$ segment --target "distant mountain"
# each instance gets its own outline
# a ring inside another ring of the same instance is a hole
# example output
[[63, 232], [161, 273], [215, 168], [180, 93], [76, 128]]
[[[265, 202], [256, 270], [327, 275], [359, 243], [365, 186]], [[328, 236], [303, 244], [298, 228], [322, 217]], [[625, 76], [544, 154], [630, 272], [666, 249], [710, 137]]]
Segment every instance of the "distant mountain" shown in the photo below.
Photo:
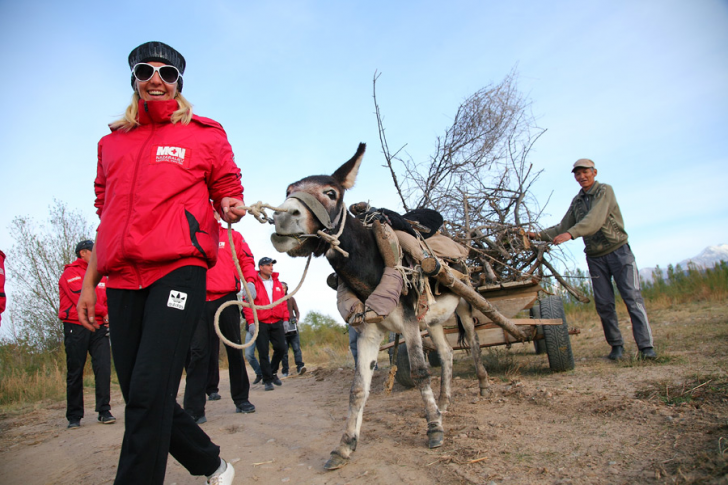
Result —
[[[728, 244], [718, 244], [720, 245], [709, 246], [704, 249], [701, 253], [696, 256], [684, 260], [678, 263], [682, 269], [688, 269], [688, 263], [692, 262], [699, 267], [713, 267], [717, 262], [724, 261], [728, 261]], [[644, 268], [639, 271], [641, 280], [644, 282], [653, 282], [653, 277], [652, 273], [655, 268], [649, 267], [651, 268]], [[667, 264], [666, 266], [660, 268], [663, 270], [663, 275], [666, 275]]]
[[686, 268], [689, 262], [692, 262], [700, 267], [711, 267], [720, 261], [728, 261], [728, 244], [721, 244], [714, 246], [710, 246], [706, 248], [698, 255], [692, 258], [689, 258], [680, 262], [681, 267]]

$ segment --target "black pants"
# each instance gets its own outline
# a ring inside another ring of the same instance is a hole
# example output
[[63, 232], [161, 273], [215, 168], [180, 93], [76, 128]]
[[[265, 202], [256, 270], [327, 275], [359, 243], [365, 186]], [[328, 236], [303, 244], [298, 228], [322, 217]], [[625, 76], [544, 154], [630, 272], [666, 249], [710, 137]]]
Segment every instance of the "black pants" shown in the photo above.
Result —
[[219, 360], [220, 340], [216, 333], [213, 330], [213, 335], [209, 344], [210, 352], [208, 364], [208, 376], [206, 388], [206, 394], [208, 395], [219, 392]]
[[110, 411], [110, 352], [108, 327], [103, 326], [94, 332], [90, 331], [78, 324], [63, 322], [67, 369], [67, 409], [66, 416], [69, 421], [77, 421], [84, 417], [83, 390], [83, 373], [86, 362], [87, 354], [91, 354], [95, 382], [96, 412]]
[[[205, 303], [202, 316], [195, 330], [190, 347], [187, 368], [187, 374], [184, 398], [184, 409], [194, 417], [199, 417], [205, 415], [206, 392], [209, 376], [211, 342], [219, 346], [219, 342], [214, 327], [214, 316], [220, 306], [229, 301], [234, 301], [238, 298], [234, 292], [221, 298]], [[242, 350], [226, 346], [228, 359], [231, 391], [231, 396], [236, 405], [248, 401], [250, 384], [244, 362]], [[240, 318], [239, 306], [231, 305], [224, 309], [220, 316], [219, 323], [222, 334], [229, 340], [237, 344], [241, 344]]]
[[[264, 383], [270, 383], [274, 374], [277, 374], [279, 365], [285, 352], [287, 351], [287, 347], [283, 325], [283, 320], [273, 323], [260, 323], [258, 336], [256, 340], [256, 345], [259, 355], [259, 360]], [[273, 345], [273, 356], [269, 361], [269, 344]]]
[[288, 350], [293, 350], [294, 360], [298, 372], [304, 367], [304, 363], [302, 357], [299, 332], [291, 332], [285, 333], [286, 345], [286, 351], [285, 351], [281, 362], [283, 374], [289, 374], [289, 359]]
[[121, 389], [126, 403], [125, 416], [125, 430], [115, 483], [132, 485], [151, 484], [163, 485], [169, 453], [193, 475], [210, 475], [220, 466], [219, 449], [180, 406], [175, 401], [193, 330], [200, 317], [205, 299], [206, 269], [195, 266], [186, 266], [178, 269], [154, 282], [151, 286], [140, 290], [107, 289], [113, 355]]

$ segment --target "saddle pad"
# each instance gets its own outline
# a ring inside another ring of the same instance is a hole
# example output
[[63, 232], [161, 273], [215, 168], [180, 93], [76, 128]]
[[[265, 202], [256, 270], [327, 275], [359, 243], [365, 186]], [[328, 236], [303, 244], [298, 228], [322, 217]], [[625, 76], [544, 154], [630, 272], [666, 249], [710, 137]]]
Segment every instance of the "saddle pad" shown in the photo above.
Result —
[[427, 239], [427, 244], [438, 257], [457, 260], [466, 258], [470, 251], [464, 246], [443, 235], [438, 233]]

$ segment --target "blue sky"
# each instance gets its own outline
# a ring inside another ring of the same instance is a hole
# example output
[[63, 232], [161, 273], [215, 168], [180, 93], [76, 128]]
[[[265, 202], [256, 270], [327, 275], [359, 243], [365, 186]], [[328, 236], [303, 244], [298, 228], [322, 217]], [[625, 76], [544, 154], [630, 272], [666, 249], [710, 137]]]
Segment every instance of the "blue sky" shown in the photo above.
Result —
[[[30, 215], [41, 221], [55, 197], [86, 213], [92, 221], [97, 141], [128, 104], [131, 94], [127, 56], [131, 49], [148, 40], [163, 40], [187, 58], [184, 92], [199, 114], [215, 119], [224, 125], [242, 171], [247, 202], [281, 203], [287, 184], [310, 174], [330, 173], [351, 156], [361, 140], [369, 145], [356, 187], [347, 196], [348, 203], [371, 199], [373, 205], [398, 209], [395, 193], [381, 154], [371, 94], [374, 71], [382, 72], [377, 89], [391, 148], [407, 144], [406, 152], [416, 160], [425, 160], [461, 102], [480, 87], [499, 81], [517, 65], [520, 90], [530, 98], [539, 125], [548, 130], [535, 146], [530, 161], [544, 172], [534, 192], [542, 204], [551, 196], [543, 221], [546, 226], [559, 221], [578, 188], [569, 171], [574, 159], [593, 158], [599, 170], [598, 180], [614, 186], [639, 266], [667, 265], [695, 255], [708, 245], [728, 242], [728, 136], [728, 2], [715, 0], [554, 1], [346, 2], [306, 1], [250, 2], [210, 1], [152, 5], [147, 2], [29, 2], [0, 2], [0, 59], [4, 74], [0, 80], [4, 108], [8, 111], [0, 135], [0, 250], [13, 245], [6, 229], [15, 215]], [[237, 227], [249, 241], [256, 257], [275, 256], [283, 278], [294, 286], [302, 271], [303, 261], [275, 254], [267, 239], [272, 229], [247, 218]], [[334, 292], [322, 285], [329, 268], [325, 260], [316, 260], [297, 302], [304, 312], [315, 309], [337, 317]], [[568, 243], [574, 266], [584, 267], [581, 241]]]

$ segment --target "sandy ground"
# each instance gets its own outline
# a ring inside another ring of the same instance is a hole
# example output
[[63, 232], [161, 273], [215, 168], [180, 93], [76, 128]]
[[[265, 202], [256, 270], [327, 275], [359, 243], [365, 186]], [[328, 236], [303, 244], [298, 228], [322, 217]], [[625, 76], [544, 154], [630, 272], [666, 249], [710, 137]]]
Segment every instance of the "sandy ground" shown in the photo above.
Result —
[[[237, 483], [372, 484], [435, 483], [519, 484], [728, 483], [728, 401], [726, 379], [728, 340], [728, 308], [708, 309], [699, 316], [687, 313], [677, 322], [674, 314], [652, 317], [656, 338], [670, 339], [670, 349], [657, 347], [663, 356], [656, 364], [629, 360], [618, 365], [596, 355], [580, 356], [580, 347], [604, 338], [585, 329], [574, 339], [578, 367], [570, 373], [550, 374], [545, 356], [532, 354], [530, 346], [513, 346], [514, 363], [509, 371], [492, 373], [492, 394], [481, 398], [466, 356], [458, 351], [453, 405], [444, 418], [446, 438], [443, 448], [428, 450], [422, 402], [418, 392], [395, 385], [392, 395], [384, 393], [385, 367], [375, 373], [371, 395], [366, 408], [359, 446], [347, 467], [328, 473], [322, 466], [342, 435], [353, 371], [349, 368], [313, 369], [305, 375], [288, 378], [273, 392], [264, 392], [260, 384], [251, 389], [251, 399], [258, 411], [249, 415], [235, 414], [226, 381], [221, 382], [222, 401], [207, 403], [208, 422], [202, 427], [222, 449], [222, 455], [235, 465]], [[117, 391], [112, 398], [112, 411], [119, 420], [113, 426], [96, 423], [92, 395], [86, 394], [86, 416], [79, 430], [66, 430], [64, 403], [54, 403], [20, 414], [0, 416], [0, 484], [104, 484], [113, 482], [123, 430], [123, 403]], [[711, 333], [702, 341], [689, 346], [680, 345], [680, 325], [689, 326], [702, 317]], [[204, 479], [191, 476], [170, 457], [165, 484], [202, 484]], [[671, 394], [691, 397], [687, 402], [665, 402]], [[437, 393], [440, 380], [432, 378]]]

